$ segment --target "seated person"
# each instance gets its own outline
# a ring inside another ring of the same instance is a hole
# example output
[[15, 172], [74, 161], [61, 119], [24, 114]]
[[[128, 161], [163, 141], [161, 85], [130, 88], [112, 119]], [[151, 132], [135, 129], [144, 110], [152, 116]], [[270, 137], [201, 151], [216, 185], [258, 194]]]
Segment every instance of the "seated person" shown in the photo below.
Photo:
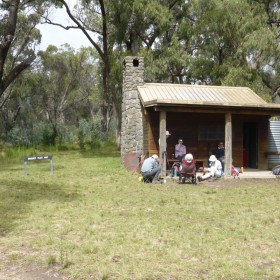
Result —
[[203, 176], [199, 176], [197, 177], [198, 181], [202, 181], [212, 177], [217, 178], [221, 177], [222, 175], [222, 166], [221, 162], [217, 159], [215, 155], [211, 155], [209, 159], [210, 164], [210, 168], [206, 168], [205, 167], [204, 172], [206, 172]]
[[[182, 158], [182, 162], [179, 169], [180, 173], [187, 173], [191, 172], [191, 173], [196, 170], [196, 168], [195, 163], [196, 163], [193, 158], [193, 155], [190, 153], [186, 154], [185, 156], [183, 160]], [[190, 167], [192, 168], [189, 168]]]
[[192, 183], [195, 183], [196, 162], [193, 158], [193, 155], [190, 153], [188, 153], [182, 160], [181, 167], [180, 165], [179, 172], [179, 182], [181, 182], [185, 183], [186, 176], [188, 178], [192, 177]]
[[159, 176], [161, 171], [161, 167], [158, 164], [158, 160], [159, 160], [157, 155], [153, 155], [150, 157], [145, 159], [142, 165], [141, 169], [141, 173], [143, 177], [153, 177], [152, 179], [152, 183], [159, 183]]
[[183, 168], [190, 166], [190, 163], [196, 162], [193, 159], [193, 155], [189, 153], [184, 156], [180, 162], [179, 161], [174, 163], [171, 168], [171, 176], [177, 177], [175, 176], [179, 175], [180, 177], [180, 172], [181, 174]]
[[175, 159], [178, 159], [178, 161], [181, 161], [184, 157], [186, 153], [186, 147], [187, 146], [183, 145], [183, 141], [182, 139], [178, 139], [178, 144], [175, 145]]
[[216, 158], [222, 163], [223, 170], [224, 168], [224, 155], [225, 151], [224, 146], [222, 141], [220, 142], [219, 142], [218, 146], [215, 152], [215, 154]]

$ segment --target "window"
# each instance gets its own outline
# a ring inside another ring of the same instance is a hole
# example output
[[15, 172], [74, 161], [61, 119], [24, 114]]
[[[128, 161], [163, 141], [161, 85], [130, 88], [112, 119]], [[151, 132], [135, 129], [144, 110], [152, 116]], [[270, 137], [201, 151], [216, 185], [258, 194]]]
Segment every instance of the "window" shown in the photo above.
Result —
[[220, 125], [201, 125], [203, 126], [199, 126], [199, 131], [198, 136], [199, 140], [219, 140], [224, 139], [224, 126]]

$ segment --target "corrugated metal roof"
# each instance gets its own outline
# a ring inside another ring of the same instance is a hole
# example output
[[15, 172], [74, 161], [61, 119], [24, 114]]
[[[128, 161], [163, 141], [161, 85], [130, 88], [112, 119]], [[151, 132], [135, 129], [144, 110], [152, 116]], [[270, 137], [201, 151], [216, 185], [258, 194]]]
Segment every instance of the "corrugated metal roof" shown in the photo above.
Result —
[[263, 107], [267, 108], [280, 109], [280, 105], [278, 104], [267, 103], [260, 97], [250, 89], [246, 87], [234, 87], [216, 86], [194, 85], [171, 84], [155, 83], [148, 83], [137, 87], [139, 92], [140, 98], [144, 107], [160, 105], [185, 105], [183, 104], [195, 105], [232, 106], [251, 107]]

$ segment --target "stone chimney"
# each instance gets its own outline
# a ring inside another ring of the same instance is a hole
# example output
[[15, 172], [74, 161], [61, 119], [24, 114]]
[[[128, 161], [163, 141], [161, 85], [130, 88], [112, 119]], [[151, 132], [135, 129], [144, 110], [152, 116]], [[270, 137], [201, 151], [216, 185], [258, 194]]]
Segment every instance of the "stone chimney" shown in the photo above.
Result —
[[121, 140], [121, 152], [122, 162], [126, 167], [130, 169], [129, 164], [130, 166], [131, 159], [140, 154], [142, 148], [143, 142], [143, 123], [141, 105], [140, 100], [138, 94], [137, 86], [144, 84], [144, 57], [125, 57], [123, 64], [123, 90], [122, 113]]

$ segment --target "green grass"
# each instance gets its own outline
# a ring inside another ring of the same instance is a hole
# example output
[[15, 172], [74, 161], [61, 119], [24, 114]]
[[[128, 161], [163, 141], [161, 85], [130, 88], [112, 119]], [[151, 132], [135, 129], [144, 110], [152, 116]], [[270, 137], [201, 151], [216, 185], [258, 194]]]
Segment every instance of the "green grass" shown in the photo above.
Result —
[[277, 181], [264, 185], [261, 180], [257, 185], [240, 180], [240, 186], [215, 188], [214, 187], [170, 184], [159, 185], [143, 184], [137, 181], [137, 174], [132, 175], [121, 166], [119, 153], [105, 146], [103, 153], [71, 151], [57, 152], [53, 155], [54, 174], [50, 176], [49, 161], [28, 162], [28, 175], [24, 176], [22, 160], [1, 158], [0, 166], [0, 251], [5, 252], [11, 263], [27, 264], [32, 261], [42, 266], [54, 265], [71, 279], [280, 279], [280, 196]]

